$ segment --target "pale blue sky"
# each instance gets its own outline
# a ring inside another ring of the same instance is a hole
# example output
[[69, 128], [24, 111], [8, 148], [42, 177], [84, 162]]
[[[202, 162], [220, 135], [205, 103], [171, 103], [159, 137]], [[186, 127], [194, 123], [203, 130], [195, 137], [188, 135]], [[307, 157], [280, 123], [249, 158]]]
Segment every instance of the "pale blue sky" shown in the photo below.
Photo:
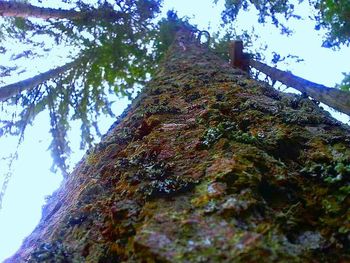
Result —
[[[35, 125], [27, 129], [24, 142], [20, 147], [19, 158], [15, 164], [13, 174], [3, 202], [3, 208], [0, 212], [0, 261], [9, 256], [17, 250], [22, 241], [34, 228], [40, 219], [41, 208], [44, 203], [44, 197], [50, 193], [59, 186], [61, 177], [49, 171], [52, 161], [50, 154], [47, 150], [50, 140], [47, 113], [41, 113], [35, 121]], [[252, 26], [256, 26], [256, 32], [260, 34], [260, 42], [266, 42], [270, 49], [286, 55], [291, 52], [302, 57], [305, 61], [297, 64], [293, 63], [288, 66], [281, 64], [280, 69], [289, 69], [295, 74], [315, 82], [330, 86], [340, 82], [343, 71], [349, 71], [348, 63], [350, 56], [350, 48], [344, 49], [338, 52], [321, 48], [321, 37], [313, 29], [313, 24], [306, 21], [297, 21], [293, 23], [296, 31], [293, 37], [280, 36], [279, 31], [270, 26], [257, 25], [253, 12], [239, 16], [237, 27], [248, 29]], [[210, 27], [217, 30], [220, 21], [220, 14], [224, 1], [219, 2], [219, 6], [214, 6], [211, 0], [165, 0], [163, 10], [176, 9], [180, 17], [185, 15], [191, 18], [191, 22], [203, 29]], [[77, 123], [70, 134], [71, 142], [71, 147], [74, 151], [72, 155], [72, 163], [77, 162], [85, 152], [79, 151], [79, 128]], [[16, 143], [15, 138], [0, 138], [0, 157], [14, 150]], [[47, 70], [47, 59], [35, 61], [28, 65], [34, 69], [20, 78], [28, 77], [38, 72]], [[115, 113], [121, 113], [128, 103], [124, 98], [115, 107]], [[106, 118], [99, 122], [105, 132], [114, 121]], [[0, 163], [0, 185], [2, 184], [3, 176], [7, 169], [4, 163]], [[300, 6], [300, 12], [307, 14], [310, 10], [305, 6]], [[53, 57], [62, 52], [56, 52], [52, 58], [52, 67], [61, 60], [53, 59]], [[45, 1], [49, 5], [58, 1]], [[2, 63], [5, 58], [0, 58]], [[349, 121], [345, 117], [343, 121]]]

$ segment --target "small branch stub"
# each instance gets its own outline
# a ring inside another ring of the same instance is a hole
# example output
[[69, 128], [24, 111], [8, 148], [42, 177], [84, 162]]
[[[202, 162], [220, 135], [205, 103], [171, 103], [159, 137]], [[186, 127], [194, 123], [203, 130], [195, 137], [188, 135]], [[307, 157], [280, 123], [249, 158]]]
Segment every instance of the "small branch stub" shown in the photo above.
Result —
[[243, 41], [239, 40], [236, 40], [231, 42], [229, 47], [230, 63], [232, 67], [234, 67], [239, 68], [245, 71], [248, 71], [249, 67], [249, 62], [247, 58], [247, 55], [243, 53]]

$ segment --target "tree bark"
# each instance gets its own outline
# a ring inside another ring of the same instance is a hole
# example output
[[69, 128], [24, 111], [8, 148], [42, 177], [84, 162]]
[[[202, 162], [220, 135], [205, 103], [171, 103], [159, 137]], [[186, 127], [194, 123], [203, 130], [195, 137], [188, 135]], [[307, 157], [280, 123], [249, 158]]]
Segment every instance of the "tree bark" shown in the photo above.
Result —
[[349, 259], [349, 208], [350, 146], [349, 127], [341, 125], [311, 101], [300, 96], [283, 94], [264, 84], [251, 79], [240, 70], [232, 68], [205, 48], [196, 45], [185, 31], [178, 35], [157, 73], [140, 95], [110, 129], [97, 146], [89, 151], [44, 207], [41, 221], [16, 254], [5, 262], [345, 262]]
[[66, 72], [70, 69], [78, 64], [80, 60], [78, 58], [78, 60], [68, 63], [62, 66], [37, 75], [31, 78], [1, 87], [0, 88], [0, 101], [4, 101], [12, 97], [17, 95], [23, 91], [27, 90], [28, 91], [47, 81], [51, 79], [53, 79]]
[[17, 17], [25, 18], [32, 17], [44, 19], [68, 19], [72, 20], [73, 19], [77, 19], [81, 18], [83, 14], [80, 12], [72, 10], [67, 10], [48, 8], [37, 7], [26, 3], [14, 2], [0, 1], [0, 16]]
[[86, 12], [71, 10], [67, 10], [50, 8], [46, 8], [34, 6], [26, 3], [4, 1], [0, 0], [0, 16], [27, 18], [54, 19], [83, 20], [89, 22], [92, 20], [116, 21], [126, 16], [121, 12], [119, 12], [109, 8], [104, 7]]

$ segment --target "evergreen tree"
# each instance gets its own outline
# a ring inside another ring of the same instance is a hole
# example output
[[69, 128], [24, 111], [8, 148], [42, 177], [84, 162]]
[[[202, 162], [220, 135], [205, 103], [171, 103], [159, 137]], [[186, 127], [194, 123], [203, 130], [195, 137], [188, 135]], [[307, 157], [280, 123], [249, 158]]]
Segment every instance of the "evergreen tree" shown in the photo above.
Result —
[[[338, 47], [343, 44], [349, 46], [350, 42], [350, 2], [346, 0], [311, 0], [307, 2], [315, 11], [314, 15], [309, 16], [309, 19], [315, 20], [315, 29], [318, 30], [323, 29], [327, 30], [323, 44], [324, 47]], [[276, 27], [280, 27], [282, 33], [291, 34], [292, 32], [285, 23], [285, 20], [302, 18], [295, 10], [296, 1], [280, 0], [225, 0], [225, 9], [222, 14], [222, 18], [225, 23], [229, 23], [235, 20], [238, 14], [242, 10], [248, 10], [253, 6], [258, 12], [258, 22], [263, 23], [272, 22]], [[307, 1], [301, 0], [296, 4], [300, 4]], [[218, 0], [214, 0], [217, 4]], [[281, 19], [282, 16], [285, 19]]]
[[[119, 0], [117, 1], [97, 1], [93, 3], [85, 3], [81, 1], [67, 1], [73, 7], [69, 10], [38, 7], [25, 3], [0, 1], [0, 15], [4, 16], [0, 37], [0, 41], [5, 47], [7, 40], [14, 39], [29, 47], [23, 53], [11, 55], [14, 60], [24, 57], [33, 57], [45, 55], [45, 50], [52, 51], [47, 47], [48, 38], [43, 42], [43, 36], [52, 39], [56, 45], [67, 46], [69, 50], [74, 50], [72, 54], [67, 53], [66, 64], [49, 70], [31, 78], [4, 86], [0, 88], [0, 101], [4, 101], [2, 105], [3, 113], [0, 122], [0, 135], [19, 135], [22, 139], [27, 125], [32, 123], [34, 119], [40, 112], [46, 110], [50, 113], [52, 141], [50, 148], [53, 158], [53, 170], [60, 168], [63, 174], [67, 174], [67, 161], [70, 151], [67, 133], [70, 128], [70, 120], [81, 120], [81, 148], [91, 147], [96, 136], [100, 136], [98, 124], [98, 118], [100, 114], [114, 115], [111, 109], [111, 95], [124, 96], [129, 96], [147, 79], [154, 69], [154, 56], [149, 50], [153, 37], [155, 25], [151, 21], [159, 11], [160, 0], [141, 0], [133, 1]], [[14, 67], [0, 66], [0, 75], [9, 75], [21, 70]], [[14, 105], [20, 105], [20, 112], [10, 112]], [[30, 18], [40, 18], [45, 20], [34, 20]], [[7, 53], [4, 46], [1, 53]], [[32, 52], [38, 48], [41, 53]]]
[[[222, 19], [225, 25], [236, 21], [237, 16], [241, 10], [247, 11], [254, 7], [258, 12], [258, 22], [264, 24], [271, 23], [281, 29], [281, 33], [289, 35], [294, 32], [288, 27], [287, 21], [291, 19], [312, 19], [315, 23], [315, 29], [318, 30], [322, 29], [326, 31], [322, 45], [324, 47], [328, 48], [339, 49], [343, 46], [349, 47], [350, 43], [350, 1], [346, 0], [308, 0], [309, 8], [314, 10], [314, 14], [307, 18], [300, 16], [295, 10], [297, 5], [307, 2], [308, 1], [302, 0], [297, 2], [288, 0], [225, 0], [225, 9], [222, 13]], [[350, 72], [344, 72], [344, 78], [341, 84], [334, 86], [345, 91], [350, 91], [350, 86], [349, 82], [350, 76]], [[213, 0], [216, 4], [218, 0]]]
[[153, 78], [95, 148], [90, 149], [72, 173], [52, 196], [44, 208], [41, 221], [16, 254], [5, 262], [272, 262], [344, 262], [349, 260], [350, 142], [349, 129], [332, 118], [312, 101], [302, 96], [281, 93], [266, 84], [252, 79], [241, 70], [233, 68], [195, 40], [193, 30], [186, 27], [179, 29], [174, 42]]

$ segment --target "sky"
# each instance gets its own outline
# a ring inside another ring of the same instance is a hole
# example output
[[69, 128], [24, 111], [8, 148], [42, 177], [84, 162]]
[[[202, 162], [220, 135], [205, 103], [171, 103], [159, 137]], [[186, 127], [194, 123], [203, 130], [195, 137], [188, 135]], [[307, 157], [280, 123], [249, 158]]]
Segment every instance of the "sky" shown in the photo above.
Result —
[[[45, 197], [51, 194], [61, 183], [61, 176], [50, 172], [52, 161], [50, 154], [47, 150], [50, 142], [49, 125], [47, 113], [41, 113], [36, 119], [34, 125], [27, 129], [24, 140], [19, 150], [19, 158], [14, 164], [10, 181], [3, 202], [3, 207], [0, 211], [0, 262], [14, 253], [19, 247], [24, 237], [30, 234], [39, 221], [41, 214], [41, 208], [45, 202]], [[253, 25], [260, 36], [255, 45], [267, 43], [269, 47], [269, 52], [274, 50], [286, 56], [290, 52], [303, 58], [305, 62], [297, 63], [291, 61], [289, 65], [281, 64], [278, 68], [291, 70], [294, 74], [312, 81], [329, 86], [333, 86], [341, 81], [343, 72], [348, 71], [347, 58], [350, 58], [350, 48], [337, 51], [321, 48], [322, 36], [319, 32], [314, 31], [314, 24], [306, 21], [297, 21], [293, 23], [296, 33], [291, 37], [282, 36], [271, 26], [257, 25], [254, 11], [247, 14], [240, 14], [236, 28], [250, 29]], [[189, 16], [191, 22], [202, 29], [218, 29], [220, 22], [220, 14], [223, 7], [223, 1], [219, 1], [219, 5], [213, 5], [211, 0], [164, 0], [163, 13], [170, 9], [177, 10], [180, 17]], [[28, 65], [31, 70], [20, 76], [22, 78], [32, 76], [41, 71], [47, 70], [47, 62], [54, 64], [60, 61], [59, 54], [63, 54], [61, 50], [55, 50], [49, 59], [35, 61]], [[72, 153], [71, 162], [75, 163], [82, 158], [84, 151], [78, 150], [80, 141], [79, 134], [79, 123], [74, 123], [70, 133]], [[0, 138], [0, 157], [15, 151], [16, 143], [16, 138]], [[115, 114], [120, 114], [129, 102], [125, 98], [116, 102], [113, 107]], [[104, 134], [115, 120], [108, 118], [100, 119], [101, 130]], [[8, 169], [6, 163], [0, 162], [0, 185], [2, 184], [3, 178]], [[310, 11], [307, 6], [299, 6], [299, 12], [306, 14]], [[350, 119], [343, 115], [331, 112], [347, 123]], [[47, 5], [55, 1], [46, 1]], [[2, 64], [6, 58], [0, 58]]]

